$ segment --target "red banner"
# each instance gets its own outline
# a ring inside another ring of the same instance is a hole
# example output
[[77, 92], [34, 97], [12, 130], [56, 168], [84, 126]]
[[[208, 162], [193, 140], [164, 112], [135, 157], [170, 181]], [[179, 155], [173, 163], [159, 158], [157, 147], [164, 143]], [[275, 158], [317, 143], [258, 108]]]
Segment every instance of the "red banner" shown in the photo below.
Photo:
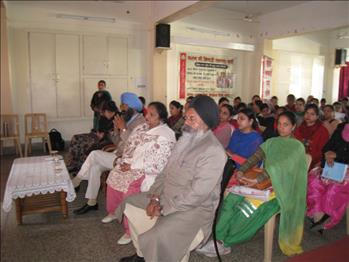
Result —
[[185, 91], [186, 85], [185, 87], [186, 81], [186, 53], [180, 53], [180, 81], [179, 94], [179, 98], [181, 99], [185, 99]]

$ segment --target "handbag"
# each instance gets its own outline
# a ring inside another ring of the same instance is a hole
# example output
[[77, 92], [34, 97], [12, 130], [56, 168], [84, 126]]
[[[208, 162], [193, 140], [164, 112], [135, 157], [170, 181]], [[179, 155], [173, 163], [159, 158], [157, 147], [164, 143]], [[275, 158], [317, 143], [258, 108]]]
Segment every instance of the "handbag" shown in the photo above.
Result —
[[[244, 173], [244, 177], [248, 178], [249, 179], [256, 179], [259, 175], [263, 173], [263, 169], [255, 167], [254, 167]], [[270, 177], [260, 182], [253, 186], [251, 187], [253, 188], [261, 190], [263, 190], [272, 186]]]

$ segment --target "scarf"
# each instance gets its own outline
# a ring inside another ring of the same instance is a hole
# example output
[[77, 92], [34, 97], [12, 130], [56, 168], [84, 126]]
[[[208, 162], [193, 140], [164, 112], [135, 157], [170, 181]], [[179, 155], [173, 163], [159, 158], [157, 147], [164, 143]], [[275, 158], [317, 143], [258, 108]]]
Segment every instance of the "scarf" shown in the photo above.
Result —
[[303, 234], [304, 218], [306, 207], [307, 175], [307, 166], [305, 152], [303, 145], [297, 140], [293, 138], [288, 138], [276, 137], [268, 140], [260, 146], [265, 154], [265, 168], [270, 176], [277, 200], [280, 206], [279, 241], [280, 248], [285, 255], [289, 256], [302, 253], [301, 243]]

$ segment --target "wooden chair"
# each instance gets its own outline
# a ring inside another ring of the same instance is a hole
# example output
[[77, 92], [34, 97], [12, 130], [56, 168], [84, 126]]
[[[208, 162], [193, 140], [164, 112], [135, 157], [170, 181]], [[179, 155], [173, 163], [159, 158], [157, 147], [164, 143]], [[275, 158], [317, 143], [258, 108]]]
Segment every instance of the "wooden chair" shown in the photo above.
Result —
[[19, 121], [18, 115], [16, 114], [2, 114], [1, 117], [1, 134], [0, 141], [1, 153], [2, 151], [4, 142], [7, 141], [13, 141], [15, 147], [16, 153], [17, 154], [19, 153], [20, 157], [22, 157], [22, 150], [20, 142]]
[[49, 139], [48, 129], [47, 118], [45, 113], [36, 113], [32, 114], [25, 114], [25, 157], [27, 157], [28, 153], [28, 149], [30, 154], [32, 149], [32, 145], [31, 143], [33, 138], [40, 138], [42, 139], [43, 147], [44, 152], [46, 152], [45, 143], [47, 144], [49, 150], [49, 154], [52, 151], [51, 146], [50, 137]]
[[[275, 213], [264, 226], [264, 262], [271, 262], [272, 260], [272, 256], [273, 238], [275, 225], [275, 221], [276, 217], [279, 213], [279, 211], [276, 215]], [[312, 158], [308, 153], [306, 156], [306, 160], [308, 169], [309, 169], [311, 162]], [[347, 212], [349, 212], [349, 208], [348, 207]], [[347, 219], [349, 220], [348, 217], [347, 215]], [[349, 223], [349, 221], [346, 222], [348, 222], [347, 226]], [[348, 228], [348, 232], [349, 230], [349, 226]]]

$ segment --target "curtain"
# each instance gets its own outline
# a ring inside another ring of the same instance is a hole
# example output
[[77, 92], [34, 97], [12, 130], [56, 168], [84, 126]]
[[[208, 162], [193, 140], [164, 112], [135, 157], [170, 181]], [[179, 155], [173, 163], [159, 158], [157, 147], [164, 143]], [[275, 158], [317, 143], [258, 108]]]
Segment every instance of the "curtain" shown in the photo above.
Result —
[[348, 97], [349, 95], [349, 62], [346, 62], [346, 66], [342, 67], [341, 67], [340, 71], [339, 86], [339, 93], [338, 98], [339, 100], [345, 97]]

